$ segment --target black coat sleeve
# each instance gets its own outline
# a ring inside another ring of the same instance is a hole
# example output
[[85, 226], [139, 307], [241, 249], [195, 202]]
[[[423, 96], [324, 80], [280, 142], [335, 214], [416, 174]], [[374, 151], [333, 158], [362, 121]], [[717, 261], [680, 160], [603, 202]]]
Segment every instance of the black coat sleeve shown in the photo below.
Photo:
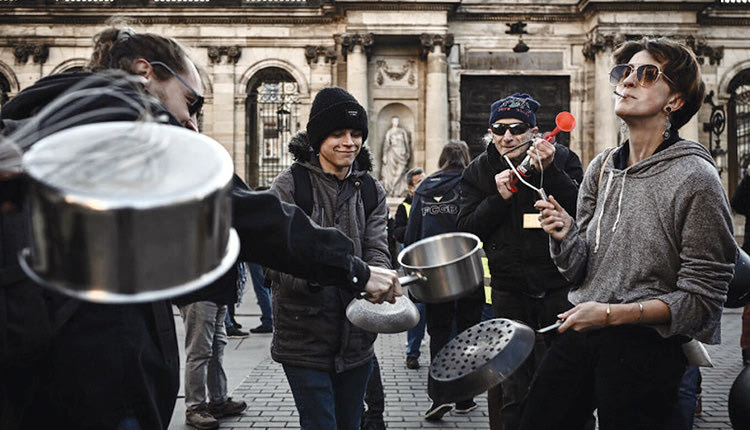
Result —
[[739, 184], [731, 200], [732, 209], [739, 214], [747, 216], [750, 212], [750, 174], [749, 176], [745, 176]]
[[236, 175], [231, 192], [233, 219], [233, 226], [237, 231], [241, 242], [240, 259], [254, 263], [323, 284], [350, 285], [353, 289], [362, 291], [370, 276], [369, 268], [365, 262], [354, 255], [354, 244], [341, 232], [333, 228], [322, 228], [313, 223], [299, 207], [282, 202], [273, 192], [252, 192]]
[[505, 200], [499, 193], [496, 188], [491, 186], [494, 182], [495, 173], [488, 168], [481, 157], [473, 161], [464, 171], [461, 182], [461, 188], [460, 211], [457, 219], [458, 229], [475, 234], [485, 241], [505, 220], [508, 215], [510, 207], [510, 202]]
[[402, 203], [397, 208], [394, 220], [393, 227], [392, 236], [399, 242], [404, 243], [405, 237], [405, 233], [408, 221], [408, 218], [404, 204]]

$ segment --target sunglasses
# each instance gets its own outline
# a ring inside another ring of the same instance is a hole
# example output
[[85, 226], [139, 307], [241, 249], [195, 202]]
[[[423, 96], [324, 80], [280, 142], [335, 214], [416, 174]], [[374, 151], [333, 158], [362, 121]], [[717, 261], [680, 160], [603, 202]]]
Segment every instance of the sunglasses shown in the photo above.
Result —
[[520, 135], [527, 132], [531, 128], [529, 124], [523, 123], [504, 124], [502, 123], [493, 123], [490, 127], [493, 134], [500, 136], [506, 135], [505, 134], [509, 129], [512, 135]]
[[648, 87], [654, 84], [662, 75], [669, 83], [675, 84], [667, 75], [663, 73], [657, 65], [649, 64], [640, 65], [636, 68], [635, 66], [628, 64], [620, 64], [614, 66], [611, 71], [609, 76], [610, 83], [615, 86], [622, 83], [626, 79], [635, 71], [636, 75], [636, 80], [640, 86]]
[[195, 99], [188, 103], [188, 109], [190, 116], [199, 115], [201, 111], [204, 101], [204, 97], [200, 95], [182, 78], [169, 67], [165, 63], [157, 61], [153, 61], [149, 64], [160, 66], [164, 68], [176, 78], [195, 95]]

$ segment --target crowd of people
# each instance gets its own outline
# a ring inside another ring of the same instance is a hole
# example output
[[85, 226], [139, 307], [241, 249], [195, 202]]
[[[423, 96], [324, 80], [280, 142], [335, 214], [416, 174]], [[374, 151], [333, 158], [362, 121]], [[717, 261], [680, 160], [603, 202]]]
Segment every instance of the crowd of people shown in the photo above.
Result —
[[[438, 171], [426, 176], [420, 168], [409, 170], [402, 179], [409, 192], [389, 226], [386, 191], [371, 175], [367, 110], [343, 88], [324, 88], [314, 97], [306, 127], [288, 143], [295, 162], [275, 179], [270, 191], [252, 191], [235, 175], [231, 189], [233, 224], [241, 240], [239, 261], [223, 277], [190, 295], [144, 304], [103, 305], [73, 299], [35, 285], [19, 268], [15, 255], [28, 245], [29, 214], [18, 174], [0, 173], [0, 264], [0, 428], [158, 429], [168, 427], [177, 398], [179, 358], [171, 305], [177, 305], [185, 327], [185, 423], [199, 429], [218, 429], [222, 417], [241, 414], [248, 405], [229, 396], [222, 360], [228, 336], [244, 336], [231, 311], [241, 297], [249, 273], [264, 315], [253, 333], [272, 333], [271, 357], [281, 364], [295, 401], [301, 428], [311, 430], [385, 429], [383, 387], [373, 344], [377, 335], [355, 326], [343, 315], [348, 302], [362, 296], [378, 304], [403, 295], [394, 264], [394, 241], [407, 246], [427, 237], [462, 230], [480, 237], [491, 274], [492, 316], [516, 320], [536, 330], [560, 321], [558, 330], [537, 336], [533, 353], [490, 399], [492, 429], [560, 429], [623, 429], [688, 428], [677, 395], [690, 369], [681, 347], [692, 338], [711, 345], [720, 342], [720, 318], [736, 256], [730, 207], [711, 156], [702, 144], [681, 138], [677, 131], [697, 113], [705, 93], [698, 63], [689, 49], [666, 38], [624, 42], [614, 53], [615, 114], [623, 121], [626, 141], [598, 155], [585, 170], [578, 156], [567, 147], [541, 138], [536, 117], [541, 103], [521, 92], [500, 98], [489, 107], [487, 149], [472, 160], [466, 142], [450, 141], [442, 148]], [[94, 122], [152, 120], [198, 132], [203, 89], [198, 69], [174, 39], [124, 28], [107, 28], [96, 36], [89, 71], [45, 77], [20, 93], [0, 109], [0, 133], [18, 140], [42, 138], [48, 131]], [[419, 303], [421, 322], [407, 334], [406, 368], [419, 369], [420, 346], [426, 326], [431, 360], [458, 333], [480, 322], [486, 304], [483, 285], [465, 296], [447, 303]], [[455, 407], [455, 413], [471, 413], [478, 405], [471, 399], [454, 403], [433, 402], [423, 418], [435, 422]], [[95, 90], [72, 108], [52, 114], [46, 107], [63, 94]], [[738, 213], [748, 213], [745, 180], [732, 203]], [[520, 182], [517, 167], [525, 161], [529, 168]], [[750, 352], [750, 334], [742, 347]]]

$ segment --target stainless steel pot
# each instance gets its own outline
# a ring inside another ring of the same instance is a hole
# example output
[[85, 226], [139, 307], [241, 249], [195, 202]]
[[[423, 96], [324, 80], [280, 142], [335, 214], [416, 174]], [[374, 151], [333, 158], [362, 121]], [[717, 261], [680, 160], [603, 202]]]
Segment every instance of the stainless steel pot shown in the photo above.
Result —
[[208, 137], [178, 127], [148, 123], [115, 122], [79, 126], [50, 135], [37, 143], [24, 155], [23, 166], [30, 180], [28, 199], [31, 211], [31, 248], [20, 257], [22, 266], [28, 275], [41, 284], [77, 298], [104, 303], [128, 303], [156, 300], [190, 292], [216, 279], [232, 266], [240, 249], [237, 235], [231, 228], [231, 213], [228, 193], [233, 173], [232, 160], [222, 146]]
[[409, 291], [422, 302], [435, 303], [451, 301], [469, 294], [483, 285], [483, 269], [480, 253], [480, 241], [478, 237], [472, 234], [455, 232], [438, 235], [423, 239], [414, 243], [402, 250], [398, 257], [398, 261], [408, 275], [398, 279], [402, 285], [409, 285]]
[[500, 383], [520, 367], [532, 351], [535, 340], [535, 331], [525, 325], [508, 319], [497, 318], [476, 324], [458, 335], [442, 348], [430, 365], [430, 375], [433, 380], [428, 386], [428, 395], [437, 403], [456, 402], [471, 399]]
[[346, 309], [346, 315], [350, 322], [356, 326], [368, 331], [375, 333], [397, 333], [406, 331], [418, 324], [420, 317], [419, 311], [412, 301], [406, 295], [397, 297], [395, 303], [384, 302], [380, 304], [376, 304], [363, 299], [355, 299], [350, 302]]

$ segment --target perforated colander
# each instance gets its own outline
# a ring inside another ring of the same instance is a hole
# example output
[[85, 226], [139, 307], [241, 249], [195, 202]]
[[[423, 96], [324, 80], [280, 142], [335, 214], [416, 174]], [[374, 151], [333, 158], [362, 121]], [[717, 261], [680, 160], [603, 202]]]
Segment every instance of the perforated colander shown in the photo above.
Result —
[[455, 402], [470, 399], [503, 381], [519, 367], [532, 351], [535, 339], [535, 332], [525, 325], [508, 319], [498, 318], [476, 324], [458, 335], [442, 348], [430, 365], [430, 375], [433, 380], [427, 388], [430, 396], [434, 401]]

